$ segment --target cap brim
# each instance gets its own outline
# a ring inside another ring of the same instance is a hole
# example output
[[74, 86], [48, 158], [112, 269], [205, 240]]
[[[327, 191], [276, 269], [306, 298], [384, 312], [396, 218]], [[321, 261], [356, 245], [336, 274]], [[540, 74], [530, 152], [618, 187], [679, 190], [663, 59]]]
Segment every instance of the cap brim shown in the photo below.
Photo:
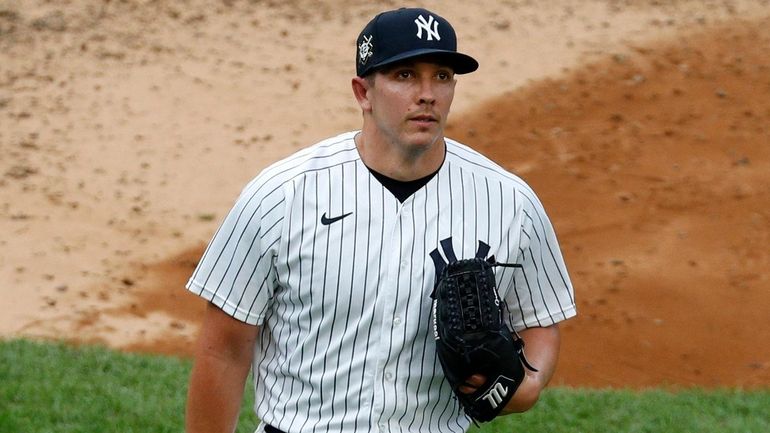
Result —
[[401, 61], [412, 59], [419, 57], [431, 57], [437, 59], [441, 62], [451, 67], [456, 74], [464, 74], [472, 72], [478, 69], [479, 65], [477, 61], [471, 56], [454, 51], [430, 49], [418, 49], [399, 54], [376, 64], [370, 65], [366, 70], [365, 74], [368, 74], [376, 70]]

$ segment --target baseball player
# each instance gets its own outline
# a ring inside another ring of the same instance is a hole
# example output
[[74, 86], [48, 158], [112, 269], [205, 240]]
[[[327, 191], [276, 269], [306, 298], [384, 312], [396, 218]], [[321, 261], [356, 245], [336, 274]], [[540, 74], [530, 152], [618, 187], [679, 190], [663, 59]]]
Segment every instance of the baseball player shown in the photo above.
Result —
[[[520, 179], [472, 149], [443, 135], [453, 98], [457, 74], [470, 73], [479, 67], [475, 59], [457, 51], [455, 30], [443, 17], [424, 9], [402, 9], [380, 13], [369, 22], [357, 38], [356, 74], [351, 88], [363, 114], [362, 129], [326, 139], [264, 169], [243, 191], [210, 243], [186, 288], [208, 301], [190, 381], [186, 419], [187, 432], [233, 432], [247, 375], [253, 369], [256, 413], [261, 421], [257, 432], [464, 432], [471, 422], [456, 401], [439, 364], [430, 323], [431, 297], [439, 263], [478, 255], [521, 265], [495, 271], [499, 295], [508, 304], [506, 319], [527, 343], [527, 358], [539, 371], [530, 371], [502, 413], [522, 412], [532, 407], [554, 371], [560, 342], [558, 322], [576, 315], [573, 289], [551, 224], [534, 192]], [[471, 393], [485, 378], [473, 374], [463, 388]]]

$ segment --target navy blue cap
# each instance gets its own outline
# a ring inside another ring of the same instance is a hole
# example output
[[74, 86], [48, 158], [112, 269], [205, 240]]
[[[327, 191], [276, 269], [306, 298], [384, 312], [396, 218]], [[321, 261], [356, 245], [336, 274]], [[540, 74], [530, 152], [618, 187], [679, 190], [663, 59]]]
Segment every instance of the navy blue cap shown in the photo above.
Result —
[[364, 77], [379, 68], [404, 60], [422, 56], [430, 56], [452, 68], [456, 74], [470, 73], [478, 69], [478, 62], [471, 56], [457, 52], [457, 38], [454, 30], [448, 21], [436, 14], [421, 8], [403, 8], [395, 10], [383, 12], [374, 17], [365, 27], [357, 38], [356, 70], [359, 77]]

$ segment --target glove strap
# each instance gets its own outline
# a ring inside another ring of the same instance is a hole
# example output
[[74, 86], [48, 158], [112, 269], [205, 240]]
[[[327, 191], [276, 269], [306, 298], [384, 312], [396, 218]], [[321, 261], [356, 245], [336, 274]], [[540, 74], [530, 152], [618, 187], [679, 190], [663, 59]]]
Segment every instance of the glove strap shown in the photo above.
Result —
[[524, 341], [515, 330], [511, 330], [516, 337], [515, 341], [514, 339], [515, 350], [520, 360], [524, 366], [531, 371], [538, 372], [539, 370], [535, 368], [532, 364], [530, 364], [525, 355], [524, 349], [525, 343]]
[[534, 372], [538, 372], [539, 370], [537, 369], [529, 363], [525, 355], [523, 348], [523, 342], [521, 346], [521, 347], [517, 352], [518, 355], [520, 360], [525, 367], [529, 370]]
[[494, 267], [498, 266], [503, 267], [522, 268], [524, 267], [520, 264], [516, 263], [507, 263], [497, 262], [497, 261], [494, 255], [491, 255], [487, 260], [487, 261], [490, 265]]

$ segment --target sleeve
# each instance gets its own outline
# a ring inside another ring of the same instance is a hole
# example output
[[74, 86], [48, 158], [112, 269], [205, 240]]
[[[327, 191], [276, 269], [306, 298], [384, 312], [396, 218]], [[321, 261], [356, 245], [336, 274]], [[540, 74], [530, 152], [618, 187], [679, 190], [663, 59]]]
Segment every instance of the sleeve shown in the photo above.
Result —
[[577, 315], [573, 287], [552, 224], [541, 203], [534, 194], [520, 193], [521, 205], [517, 212], [516, 224], [510, 229], [519, 231], [518, 236], [519, 240], [518, 251], [511, 251], [511, 256], [517, 257], [516, 263], [522, 264], [522, 269], [516, 269], [511, 283], [513, 287], [507, 293], [505, 300], [508, 306], [509, 322], [517, 330], [534, 327], [545, 327]]
[[186, 286], [188, 290], [214, 304], [228, 314], [245, 323], [261, 325], [276, 286], [276, 270], [274, 264], [280, 238], [283, 217], [284, 201], [281, 187], [277, 187], [271, 191], [267, 184], [255, 181], [246, 187], [210, 242]]

